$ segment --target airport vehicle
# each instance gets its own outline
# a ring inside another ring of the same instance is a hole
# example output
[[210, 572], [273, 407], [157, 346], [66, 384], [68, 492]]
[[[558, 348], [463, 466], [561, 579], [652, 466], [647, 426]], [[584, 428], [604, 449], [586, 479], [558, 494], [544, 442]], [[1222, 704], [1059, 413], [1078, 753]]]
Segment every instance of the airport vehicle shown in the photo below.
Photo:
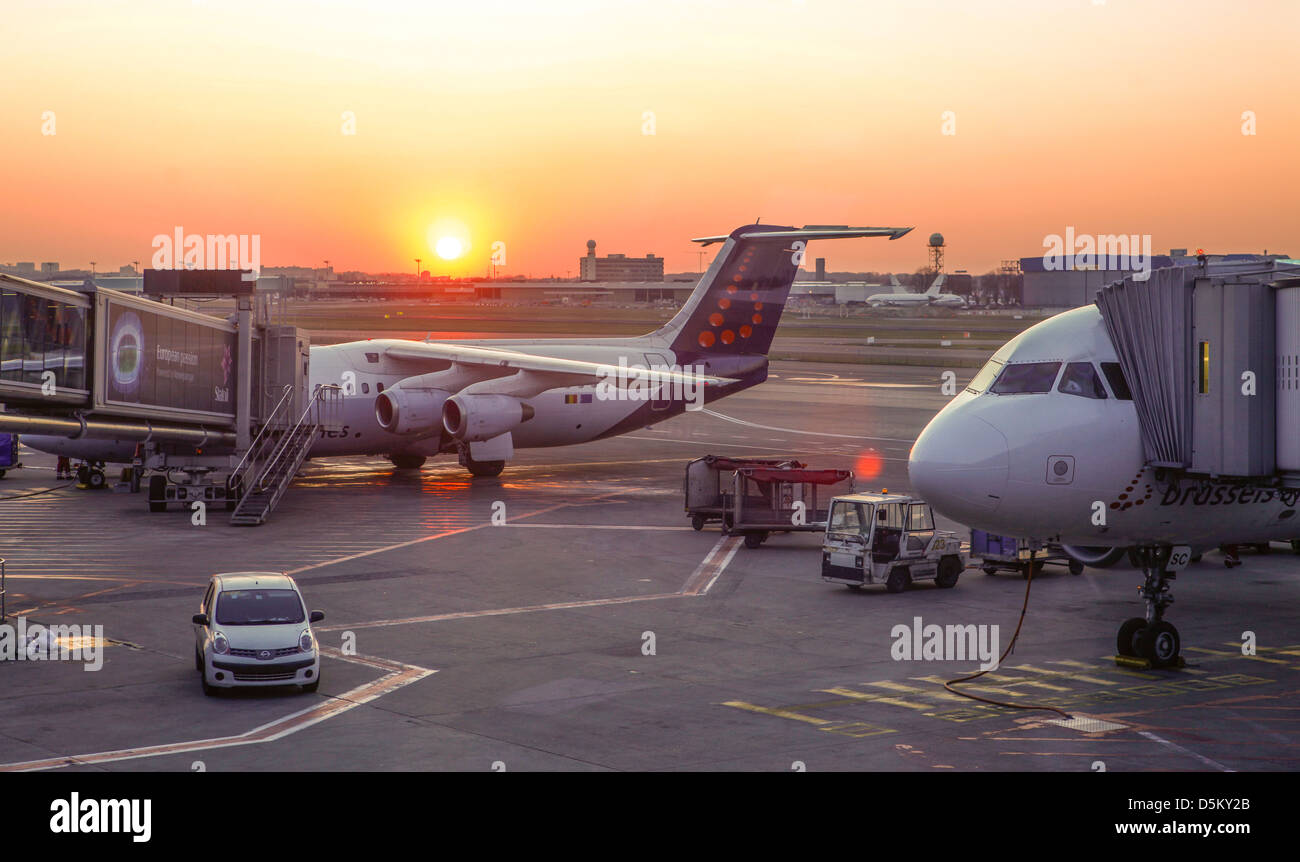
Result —
[[802, 466], [779, 467], [750, 465], [737, 468], [733, 475], [733, 487], [724, 516], [723, 530], [726, 534], [743, 535], [745, 546], [752, 549], [761, 546], [773, 532], [824, 532], [830, 507], [819, 505], [819, 496], [828, 500], [833, 493], [818, 494], [820, 489], [847, 482], [851, 491], [853, 471], [834, 469], [808, 469]]
[[728, 518], [733, 506], [734, 473], [738, 468], [756, 466], [784, 468], [790, 467], [801, 468], [804, 464], [792, 459], [759, 459], [709, 455], [690, 461], [686, 467], [683, 485], [685, 511], [695, 531], [702, 530], [708, 523], [721, 522], [725, 531], [729, 527]]
[[902, 592], [914, 581], [933, 579], [940, 588], [953, 588], [968, 562], [968, 555], [956, 533], [935, 529], [932, 508], [923, 500], [909, 495], [882, 493], [860, 493], [837, 496], [831, 500], [823, 547], [822, 578], [857, 590], [868, 584], [884, 584], [890, 593]]
[[246, 686], [300, 685], [306, 692], [316, 692], [320, 682], [318, 643], [310, 626], [325, 619], [321, 611], [308, 611], [295, 581], [286, 574], [271, 572], [238, 572], [213, 575], [202, 600], [199, 612], [192, 617], [195, 635], [195, 668], [200, 674], [203, 692], [214, 696], [218, 689]]
[[18, 452], [19, 444], [19, 434], [12, 434], [0, 433], [0, 478], [3, 478], [8, 470], [20, 467]]
[[893, 306], [910, 307], [929, 306], [952, 307], [965, 307], [966, 301], [961, 295], [942, 293], [941, 288], [946, 277], [945, 273], [940, 273], [924, 293], [913, 293], [908, 291], [891, 276], [891, 282], [894, 288], [894, 292], [875, 294], [867, 297], [866, 302], [870, 307]]
[[[400, 469], [420, 468], [429, 456], [453, 452], [474, 477], [497, 476], [518, 448], [550, 447], [588, 442], [639, 430], [761, 383], [767, 378], [767, 354], [808, 241], [860, 237], [900, 238], [912, 228], [827, 226], [789, 227], [753, 223], [725, 235], [696, 238], [703, 246], [722, 243], [718, 254], [683, 307], [663, 327], [637, 338], [523, 339], [440, 342], [376, 339], [310, 348], [310, 388], [340, 386], [342, 395], [331, 429], [321, 428], [308, 456], [385, 455]], [[44, 452], [129, 464], [136, 442], [86, 433], [78, 439], [27, 435], [28, 444]]]
[[[1119, 655], [1146, 658], [1154, 667], [1177, 664], [1181, 644], [1177, 629], [1162, 618], [1172, 599], [1170, 583], [1198, 546], [1285, 540], [1294, 535], [1300, 492], [1300, 437], [1294, 424], [1296, 386], [1273, 369], [1294, 367], [1300, 345], [1300, 261], [1278, 260], [1265, 269], [1258, 265], [1177, 267], [1152, 271], [1147, 280], [1129, 278], [1099, 290], [1098, 303], [1061, 313], [1024, 331], [999, 349], [969, 384], [929, 423], [912, 447], [908, 469], [913, 487], [950, 518], [996, 533], [1040, 536], [1057, 543], [1078, 560], [1133, 547], [1143, 569], [1145, 616], [1126, 620], [1116, 636]], [[1243, 381], [1257, 373], [1260, 398], [1243, 397]], [[1223, 433], [1230, 420], [1238, 435]]]
[[1065, 564], [1072, 575], [1080, 575], [1084, 570], [1084, 564], [1070, 557], [1058, 545], [998, 535], [977, 529], [971, 529], [970, 550], [972, 556], [980, 558], [982, 571], [989, 576], [1001, 570], [1016, 571], [1028, 577], [1031, 564], [1036, 572], [1041, 570], [1041, 564], [1050, 563]]

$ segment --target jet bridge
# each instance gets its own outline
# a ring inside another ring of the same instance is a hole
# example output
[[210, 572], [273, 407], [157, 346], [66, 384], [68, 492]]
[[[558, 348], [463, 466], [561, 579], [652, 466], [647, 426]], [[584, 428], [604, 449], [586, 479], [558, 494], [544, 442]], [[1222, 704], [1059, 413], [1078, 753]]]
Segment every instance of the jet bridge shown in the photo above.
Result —
[[[131, 463], [149, 472], [149, 507], [157, 512], [171, 503], [223, 503], [236, 511], [235, 524], [261, 523], [267, 518], [323, 428], [337, 424], [338, 388], [309, 391], [309, 339], [294, 327], [269, 326], [270, 304], [238, 270], [146, 270], [143, 297], [87, 285], [84, 290], [69, 290], [0, 274], [0, 431], [105, 441], [104, 452], [137, 449]], [[176, 306], [176, 298], [223, 299], [236, 298], [236, 313], [225, 319]]]
[[1265, 265], [1255, 262], [1211, 263], [1154, 270], [1145, 281], [1134, 275], [1099, 289], [1096, 300], [1136, 405], [1148, 465], [1188, 476], [1267, 481], [1300, 487], [1300, 261], [1278, 261]]

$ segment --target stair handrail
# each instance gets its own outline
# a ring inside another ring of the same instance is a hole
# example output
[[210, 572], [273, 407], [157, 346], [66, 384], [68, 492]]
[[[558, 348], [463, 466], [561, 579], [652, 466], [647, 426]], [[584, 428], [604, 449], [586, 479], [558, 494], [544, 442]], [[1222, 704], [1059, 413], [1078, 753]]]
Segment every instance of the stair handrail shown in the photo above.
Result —
[[313, 408], [318, 408], [316, 421], [312, 423], [313, 427], [320, 425], [319, 405], [322, 399], [328, 391], [332, 397], [343, 390], [339, 384], [323, 384], [315, 389], [305, 409], [297, 421], [281, 438], [276, 448], [267, 459], [265, 466], [250, 486], [250, 493], [253, 488], [265, 489], [265, 480], [273, 468], [283, 455], [300, 428], [304, 426]]
[[263, 436], [275, 422], [276, 418], [286, 407], [289, 399], [293, 393], [294, 388], [292, 384], [287, 384], [283, 387], [282, 396], [263, 423], [244, 454], [230, 475], [231, 486], [237, 485], [237, 480], [249, 460], [259, 448]]

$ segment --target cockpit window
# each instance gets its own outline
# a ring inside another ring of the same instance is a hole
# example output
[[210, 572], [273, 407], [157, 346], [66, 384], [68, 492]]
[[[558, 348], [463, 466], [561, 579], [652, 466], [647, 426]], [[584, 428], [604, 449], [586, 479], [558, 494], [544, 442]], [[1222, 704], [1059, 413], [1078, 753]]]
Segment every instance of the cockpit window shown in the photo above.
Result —
[[1131, 392], [1118, 362], [1101, 362], [1101, 367], [1116, 398], [1120, 400], [1133, 400]]
[[970, 382], [967, 387], [966, 391], [976, 394], [983, 392], [1002, 369], [1004, 364], [998, 360], [990, 359]]
[[1042, 362], [1038, 363], [1016, 363], [1007, 365], [991, 388], [991, 392], [998, 394], [1041, 393], [1050, 392], [1061, 366], [1060, 362]]
[[1057, 388], [1059, 392], [1094, 399], [1107, 399], [1105, 389], [1095, 368], [1090, 362], [1073, 362], [1066, 365], [1065, 371]]

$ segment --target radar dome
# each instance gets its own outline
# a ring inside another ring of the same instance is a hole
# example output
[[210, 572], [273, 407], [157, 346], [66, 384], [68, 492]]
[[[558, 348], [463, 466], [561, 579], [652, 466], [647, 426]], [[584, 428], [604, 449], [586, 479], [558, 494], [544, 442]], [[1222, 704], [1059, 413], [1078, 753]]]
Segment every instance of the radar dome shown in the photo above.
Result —
[[941, 233], [935, 232], [930, 235], [928, 243], [932, 247], [942, 247], [944, 244], [944, 238]]

